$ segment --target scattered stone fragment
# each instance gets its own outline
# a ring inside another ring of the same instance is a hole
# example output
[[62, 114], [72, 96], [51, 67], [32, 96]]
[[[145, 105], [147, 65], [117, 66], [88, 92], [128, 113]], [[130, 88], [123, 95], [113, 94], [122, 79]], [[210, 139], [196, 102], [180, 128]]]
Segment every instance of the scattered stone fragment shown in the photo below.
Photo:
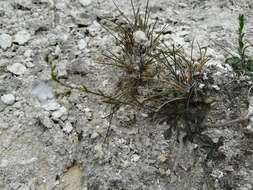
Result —
[[78, 59], [79, 60], [74, 60], [74, 61], [67, 65], [67, 73], [70, 74], [86, 75], [88, 72], [88, 70], [84, 63], [83, 64], [82, 60]]
[[9, 128], [9, 124], [5, 122], [1, 122], [0, 129], [8, 129]]
[[133, 154], [131, 160], [133, 162], [137, 162], [140, 158], [140, 156], [136, 154]]
[[136, 31], [134, 34], [134, 38], [136, 43], [142, 44], [147, 42], [148, 40], [148, 39], [145, 33], [144, 32], [139, 30], [140, 31]]
[[70, 133], [73, 131], [73, 127], [71, 123], [69, 122], [67, 122], [63, 128], [63, 131], [69, 134]]
[[15, 96], [11, 94], [7, 94], [2, 96], [1, 95], [1, 100], [4, 104], [9, 105], [13, 105], [15, 101]]
[[223, 172], [218, 170], [214, 170], [211, 174], [211, 176], [217, 179], [219, 179], [223, 177], [224, 175], [224, 173]]
[[88, 108], [84, 108], [85, 114], [88, 121], [94, 120], [93, 119], [93, 112]]
[[52, 128], [53, 127], [53, 123], [51, 119], [47, 116], [40, 116], [39, 119], [41, 123], [43, 126], [44, 127], [48, 129]]
[[29, 68], [33, 68], [34, 66], [34, 64], [30, 61], [29, 61], [25, 63], [26, 67]]
[[205, 86], [205, 84], [201, 83], [199, 85], [200, 90], [201, 88], [202, 90]]
[[160, 159], [158, 160], [162, 163], [166, 162], [167, 158], [165, 154], [161, 154], [158, 159]]
[[220, 87], [217, 85], [212, 85], [213, 88], [218, 91], [220, 90]]
[[81, 39], [78, 43], [78, 48], [81, 50], [85, 49], [87, 46], [87, 42], [83, 39]]
[[86, 6], [90, 5], [92, 2], [92, 0], [80, 0], [78, 1], [82, 4], [81, 5], [85, 7]]
[[26, 68], [23, 64], [19, 63], [14, 63], [14, 64], [7, 66], [7, 71], [8, 71], [16, 75], [21, 75], [25, 73], [26, 72]]
[[95, 149], [96, 155], [97, 157], [102, 158], [104, 154], [103, 152], [103, 148], [102, 144], [96, 144], [98, 145], [94, 146], [94, 151]]
[[42, 106], [46, 111], [55, 111], [59, 109], [61, 108], [59, 107], [61, 107], [59, 103], [58, 103], [53, 100], [47, 103]]
[[141, 113], [142, 117], [147, 118], [150, 116], [146, 113]]
[[250, 124], [246, 127], [245, 132], [246, 134], [250, 136], [253, 136], [253, 126]]
[[29, 49], [24, 52], [24, 56], [27, 58], [29, 58], [33, 56], [33, 50]]
[[67, 115], [67, 113], [68, 113], [66, 108], [62, 106], [62, 107], [59, 108], [59, 109], [52, 113], [52, 117], [54, 120], [58, 120], [59, 119], [65, 115]]
[[33, 96], [39, 99], [39, 101], [43, 102], [47, 102], [46, 101], [54, 98], [54, 95], [52, 87], [47, 84], [44, 82], [35, 82], [33, 86], [32, 93]]
[[55, 49], [55, 50], [54, 54], [58, 56], [61, 54], [61, 49], [59, 45], [57, 45]]
[[2, 159], [0, 162], [0, 168], [7, 167], [9, 165], [9, 161], [6, 159]]
[[100, 135], [96, 132], [95, 132], [91, 135], [91, 139], [95, 139]]
[[29, 41], [31, 37], [31, 35], [27, 30], [24, 30], [17, 32], [15, 36], [14, 37], [14, 42], [18, 43], [19, 45], [23, 45]]
[[186, 8], [188, 5], [185, 3], [178, 3], [178, 6], [182, 8]]
[[4, 50], [9, 49], [7, 48], [11, 47], [12, 43], [12, 37], [9, 35], [4, 33], [0, 35], [0, 47]]
[[60, 61], [57, 65], [57, 75], [60, 79], [61, 78], [67, 77], [67, 65], [68, 61], [67, 60], [64, 60]]

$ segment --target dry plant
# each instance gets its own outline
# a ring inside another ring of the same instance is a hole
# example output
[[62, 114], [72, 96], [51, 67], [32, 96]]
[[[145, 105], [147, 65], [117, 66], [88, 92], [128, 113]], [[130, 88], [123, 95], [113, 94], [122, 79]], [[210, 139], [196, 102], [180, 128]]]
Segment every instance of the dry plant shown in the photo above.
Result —
[[[120, 48], [120, 52], [116, 53], [109, 51], [103, 55], [107, 58], [103, 64], [109, 65], [118, 68], [119, 73], [121, 74], [115, 90], [108, 95], [100, 90], [93, 90], [84, 85], [79, 86], [66, 84], [57, 78], [55, 71], [55, 67], [54, 58], [47, 56], [47, 61], [51, 67], [51, 76], [53, 80], [66, 87], [72, 89], [76, 89], [103, 98], [103, 102], [107, 103], [111, 109], [108, 117], [110, 124], [115, 113], [123, 105], [129, 105], [136, 108], [149, 109], [151, 112], [159, 114], [162, 110], [167, 114], [173, 113], [167, 112], [167, 107], [174, 106], [173, 114], [177, 117], [178, 110], [185, 110], [193, 102], [193, 98], [197, 93], [199, 82], [203, 81], [204, 66], [209, 59], [206, 55], [206, 48], [201, 48], [198, 43], [199, 51], [199, 56], [194, 59], [193, 52], [193, 42], [190, 56], [187, 55], [182, 47], [177, 47], [173, 45], [171, 48], [166, 46], [165, 50], [160, 38], [166, 27], [166, 26], [158, 33], [154, 32], [158, 22], [150, 23], [150, 17], [149, 0], [146, 3], [144, 14], [141, 14], [140, 8], [136, 9], [132, 0], [130, 0], [133, 14], [132, 18], [127, 17], [120, 9], [117, 4], [113, 1], [115, 6], [119, 13], [123, 23], [112, 21], [106, 18], [100, 20], [101, 26], [105, 28], [107, 32], [114, 37]], [[107, 27], [106, 22], [111, 24], [114, 27]], [[111, 128], [108, 127], [106, 138]]]
[[136, 7], [133, 2], [133, 0], [130, 0], [133, 17], [129, 17], [121, 10], [115, 1], [113, 2], [120, 16], [115, 20], [111, 20], [107, 18], [101, 18], [100, 21], [101, 26], [110, 34], [114, 37], [119, 49], [118, 53], [108, 50], [103, 54], [107, 59], [103, 63], [103, 64], [112, 66], [117, 68], [117, 70], [121, 75], [115, 91], [111, 95], [114, 99], [121, 100], [129, 103], [138, 107], [143, 107], [143, 103], [142, 93], [139, 87], [141, 86], [145, 88], [145, 85], [153, 78], [159, 74], [159, 64], [157, 64], [157, 58], [162, 53], [158, 50], [161, 44], [160, 38], [166, 27], [165, 25], [160, 32], [156, 33], [154, 32], [158, 23], [158, 18], [153, 22], [150, 21], [150, 17], [149, 0], [146, 1], [144, 13], [141, 13], [141, 9]]
[[[149, 0], [146, 3], [144, 15], [141, 13], [140, 8], [136, 8], [134, 5], [133, 0], [131, 0], [131, 4], [133, 16], [133, 18], [128, 18], [126, 14], [119, 8], [117, 4], [113, 1], [116, 8], [120, 15], [119, 20], [113, 21], [104, 17], [100, 22], [102, 27], [106, 29], [115, 39], [120, 48], [120, 53], [115, 53], [109, 50], [103, 55], [111, 61], [103, 64], [112, 65], [118, 67], [122, 69], [129, 75], [138, 79], [143, 79], [143, 76], [148, 75], [153, 75], [155, 74], [150, 72], [151, 67], [153, 67], [156, 61], [156, 57], [160, 54], [158, 53], [157, 48], [160, 44], [160, 37], [163, 31], [166, 27], [163, 28], [162, 31], [157, 34], [155, 34], [154, 30], [158, 22], [158, 18], [154, 23], [150, 23], [150, 17]], [[110, 23], [111, 27], [108, 27], [106, 24]]]
[[207, 47], [200, 47], [198, 43], [198, 48], [199, 54], [197, 58], [194, 58], [193, 53], [194, 49], [193, 44], [194, 46], [194, 40], [192, 43], [190, 56], [184, 51], [183, 47], [177, 47], [173, 44], [171, 49], [167, 47], [167, 50], [161, 52], [161, 56], [157, 58], [159, 63], [163, 65], [164, 69], [158, 80], [161, 85], [159, 90], [156, 90], [155, 97], [158, 98], [161, 104], [156, 111], [160, 111], [164, 107], [169, 104], [173, 102], [185, 102], [186, 108], [191, 102], [199, 89], [199, 84], [204, 82], [203, 81], [205, 65], [209, 60], [209, 57], [206, 55], [207, 51]]
[[213, 99], [207, 96], [206, 90], [208, 90], [208, 80], [205, 79], [207, 73], [205, 72], [206, 64], [209, 60], [206, 47], [202, 47], [197, 43], [198, 47], [195, 53], [194, 40], [191, 45], [191, 51], [189, 55], [182, 46], [178, 46], [172, 45], [172, 48], [168, 47], [164, 50], [161, 50], [161, 56], [157, 57], [157, 62], [163, 66], [163, 71], [160, 76], [156, 81], [156, 83], [152, 89], [152, 95], [146, 104], [150, 104], [153, 109], [152, 118], [156, 121], [161, 123], [166, 122], [169, 124], [170, 128], [164, 132], [165, 138], [171, 138], [172, 132], [176, 132], [178, 140], [183, 142], [187, 140], [191, 141], [203, 131], [205, 127], [202, 123], [204, 120], [209, 109]]

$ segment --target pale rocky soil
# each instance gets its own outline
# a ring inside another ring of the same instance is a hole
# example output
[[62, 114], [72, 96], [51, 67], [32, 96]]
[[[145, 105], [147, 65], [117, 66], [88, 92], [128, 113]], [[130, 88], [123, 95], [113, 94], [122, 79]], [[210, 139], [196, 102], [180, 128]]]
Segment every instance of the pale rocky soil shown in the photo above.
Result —
[[[244, 134], [244, 125], [237, 125], [206, 129], [205, 133], [216, 143], [220, 137], [224, 137], [224, 144], [218, 149], [225, 155], [224, 159], [205, 159], [207, 154], [206, 149], [198, 149], [199, 144], [185, 143], [179, 155], [179, 144], [174, 138], [164, 139], [164, 132], [169, 126], [165, 124], [158, 124], [148, 120], [145, 113], [139, 113], [126, 107], [122, 108], [116, 116], [109, 139], [109, 143], [102, 143], [109, 123], [103, 118], [107, 112], [106, 107], [98, 98], [73, 90], [70, 96], [58, 95], [66, 90], [50, 80], [50, 68], [43, 58], [46, 52], [51, 51], [59, 56], [57, 66], [59, 75], [72, 81], [82, 82], [95, 89], [111, 90], [115, 81], [116, 71], [109, 67], [97, 64], [104, 57], [100, 54], [105, 49], [115, 47], [113, 39], [96, 21], [97, 17], [118, 15], [111, 0], [0, 0], [0, 162], [0, 190], [7, 190], [104, 190], [207, 190], [214, 189], [249, 190], [253, 189], [253, 144], [252, 135]], [[237, 18], [240, 13], [246, 14], [247, 22], [247, 38], [253, 42], [253, 0], [190, 0], [186, 1], [168, 0], [155, 0], [150, 2], [152, 13], [152, 19], [159, 17], [160, 26], [166, 23], [170, 26], [164, 38], [188, 47], [193, 37], [203, 46], [209, 46], [209, 54], [212, 58], [209, 63], [212, 67], [215, 88], [214, 93], [219, 94], [219, 90], [224, 90], [223, 85], [231, 80], [233, 75], [230, 67], [223, 64], [227, 53], [219, 44], [232, 52], [236, 51], [238, 22]], [[241, 88], [227, 89], [233, 99], [228, 100], [226, 95], [214, 106], [210, 120], [214, 122], [227, 120], [238, 117], [248, 110], [246, 95], [248, 84]], [[121, 0], [117, 2], [124, 12], [131, 14], [130, 1]], [[137, 4], [145, 4], [145, 0], [137, 0]], [[138, 120], [132, 123], [135, 114]], [[175, 159], [178, 163], [174, 169]]]

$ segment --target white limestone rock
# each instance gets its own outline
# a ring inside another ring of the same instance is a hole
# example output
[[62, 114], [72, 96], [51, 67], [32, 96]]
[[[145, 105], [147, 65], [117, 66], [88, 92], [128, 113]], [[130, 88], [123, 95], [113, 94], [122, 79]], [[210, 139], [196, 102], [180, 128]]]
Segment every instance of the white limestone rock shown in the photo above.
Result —
[[59, 109], [60, 109], [61, 105], [60, 107], [60, 104], [53, 100], [54, 101], [51, 101], [47, 103], [42, 106], [46, 111], [55, 111]]
[[68, 134], [72, 132], [73, 131], [73, 127], [71, 123], [69, 122], [67, 122], [63, 128], [64, 129], [62, 130]]
[[29, 41], [31, 37], [31, 35], [27, 30], [23, 30], [18, 32], [17, 32], [14, 37], [14, 42], [18, 43], [19, 45], [23, 45]]
[[12, 43], [12, 37], [9, 35], [4, 33], [0, 35], [0, 47], [4, 50], [9, 49], [7, 48], [11, 47]]
[[66, 108], [62, 106], [63, 107], [61, 107], [57, 110], [52, 113], [52, 119], [57, 120], [64, 116], [65, 116], [69, 113], [68, 112]]
[[19, 63], [14, 63], [14, 64], [7, 66], [7, 71], [8, 71], [16, 75], [21, 75], [25, 73], [27, 69], [26, 68], [23, 64]]
[[139, 31], [134, 32], [133, 36], [134, 35], [135, 42], [141, 44], [145, 44], [148, 40], [147, 36], [146, 35], [143, 31], [137, 30]]
[[9, 105], [13, 105], [15, 101], [15, 96], [12, 94], [6, 94], [2, 96], [1, 95], [1, 100], [4, 104]]
[[83, 39], [81, 39], [78, 43], [78, 48], [81, 50], [85, 49], [87, 46], [87, 42]]
[[32, 93], [33, 96], [37, 98], [41, 102], [46, 102], [46, 101], [54, 98], [54, 95], [52, 87], [47, 84], [44, 82], [35, 82], [33, 86]]
[[57, 68], [57, 74], [58, 78], [62, 78], [67, 77], [67, 70], [68, 60], [64, 60], [60, 61], [57, 65], [56, 70]]
[[92, 0], [79, 0], [80, 4], [85, 7], [91, 4], [92, 2]]

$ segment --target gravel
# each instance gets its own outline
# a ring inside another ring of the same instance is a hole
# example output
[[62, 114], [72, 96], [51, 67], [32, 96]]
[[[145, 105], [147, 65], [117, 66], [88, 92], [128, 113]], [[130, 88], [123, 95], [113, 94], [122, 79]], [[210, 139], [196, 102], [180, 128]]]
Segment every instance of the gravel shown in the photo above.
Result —
[[[228, 52], [237, 53], [238, 14], [245, 13], [247, 39], [252, 42], [253, 11], [252, 13], [253, 2], [244, 0], [233, 1], [225, 0], [204, 1], [196, 0], [183, 1], [171, 0], [150, 0], [151, 21], [158, 21], [154, 32], [159, 32], [164, 24], [168, 25], [163, 35], [164, 43], [169, 46], [173, 43], [179, 44], [185, 48], [186, 52], [190, 52], [192, 39], [207, 47], [207, 53], [212, 59], [208, 62], [206, 80], [201, 82], [203, 90], [209, 87], [205, 82], [211, 82], [208, 100], [216, 99], [211, 105], [211, 110], [204, 114], [197, 110], [188, 110], [196, 114], [187, 115], [187, 120], [153, 122], [146, 110], [142, 113], [125, 105], [115, 114], [110, 127], [109, 122], [105, 117], [109, 114], [108, 106], [98, 97], [64, 87], [51, 80], [51, 71], [47, 61], [47, 51], [56, 57], [55, 63], [57, 75], [61, 81], [74, 85], [86, 85], [91, 89], [111, 93], [115, 88], [121, 74], [117, 69], [100, 63], [109, 61], [101, 54], [109, 50], [117, 54], [120, 48], [115, 42], [114, 38], [99, 24], [100, 18], [107, 18], [115, 22], [121, 22], [119, 15], [112, 1], [94, 0], [17, 0], [9, 1], [0, 1], [0, 189], [7, 190], [73, 190], [182, 190], [187, 189], [242, 190], [251, 190], [253, 186], [253, 156], [252, 123], [246, 123], [204, 128], [199, 137], [180, 145], [177, 132], [184, 126], [194, 133], [206, 126], [235, 119], [251, 111], [247, 97], [249, 87], [247, 79], [235, 77], [230, 66], [224, 64]], [[120, 9], [128, 16], [132, 15], [130, 0], [115, 1]], [[140, 43], [145, 43], [148, 37], [141, 31], [135, 31], [135, 38]], [[142, 14], [146, 2], [135, 0], [136, 9], [140, 5]], [[196, 116], [206, 115], [201, 123]], [[173, 111], [169, 110], [166, 115], [172, 115]]]

